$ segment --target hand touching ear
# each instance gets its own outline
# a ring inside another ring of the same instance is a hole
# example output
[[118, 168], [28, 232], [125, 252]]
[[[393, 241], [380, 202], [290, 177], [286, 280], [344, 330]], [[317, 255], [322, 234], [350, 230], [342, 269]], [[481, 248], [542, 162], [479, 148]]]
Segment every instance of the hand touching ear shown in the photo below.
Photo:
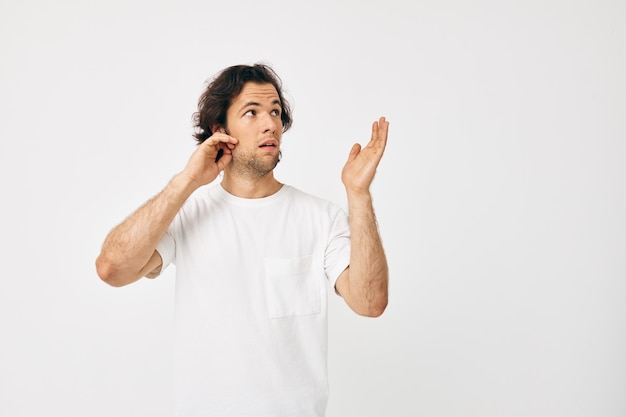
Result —
[[[237, 139], [226, 134], [223, 128], [219, 128], [215, 133], [200, 144], [191, 156], [183, 172], [198, 186], [206, 185], [214, 180], [217, 176], [230, 162], [232, 158], [232, 150], [238, 142]], [[220, 153], [221, 157], [217, 158]]]
[[378, 121], [373, 122], [372, 127], [371, 139], [363, 149], [359, 143], [354, 144], [349, 154], [348, 159], [342, 171], [342, 181], [347, 190], [359, 193], [367, 193], [372, 182], [378, 165], [381, 159], [385, 149], [387, 141], [389, 123], [384, 117], [380, 117]]

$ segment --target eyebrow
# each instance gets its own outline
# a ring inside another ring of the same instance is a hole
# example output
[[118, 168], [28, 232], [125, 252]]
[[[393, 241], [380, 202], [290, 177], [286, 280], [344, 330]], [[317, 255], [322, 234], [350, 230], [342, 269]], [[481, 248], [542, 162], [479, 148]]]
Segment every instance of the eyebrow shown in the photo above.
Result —
[[[246, 103], [240, 107], [239, 112], [240, 112], [247, 108], [248, 107], [257, 107], [261, 105], [260, 103], [253, 101], [251, 101]], [[278, 98], [271, 103], [272, 106], [276, 105], [280, 106], [280, 101]]]

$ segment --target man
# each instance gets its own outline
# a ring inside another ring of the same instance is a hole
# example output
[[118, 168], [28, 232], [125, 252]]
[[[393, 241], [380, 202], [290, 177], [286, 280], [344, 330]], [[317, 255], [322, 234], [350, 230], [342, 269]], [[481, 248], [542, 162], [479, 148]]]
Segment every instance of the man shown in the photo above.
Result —
[[[291, 126], [291, 110], [283, 95], [280, 79], [269, 66], [259, 64], [228, 67], [212, 80], [201, 97], [195, 119], [197, 147], [184, 169], [173, 177], [166, 187], [110, 232], [95, 265], [101, 279], [113, 286], [124, 286], [143, 277], [155, 278], [170, 262], [176, 264], [176, 416], [320, 417], [325, 414], [328, 394], [327, 373], [327, 282], [358, 315], [377, 317], [387, 306], [388, 268], [373, 209], [370, 186], [387, 142], [388, 124], [384, 117], [373, 123], [371, 138], [367, 146], [353, 145], [341, 175], [347, 194], [348, 214], [334, 204], [277, 181], [273, 171], [279, 161], [282, 134]], [[214, 181], [222, 171], [221, 181]]]

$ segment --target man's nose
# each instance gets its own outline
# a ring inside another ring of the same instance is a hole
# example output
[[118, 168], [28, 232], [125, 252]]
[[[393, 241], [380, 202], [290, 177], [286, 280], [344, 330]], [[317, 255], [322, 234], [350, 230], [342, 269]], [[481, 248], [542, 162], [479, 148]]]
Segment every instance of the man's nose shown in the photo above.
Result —
[[277, 127], [275, 118], [270, 114], [265, 112], [262, 118], [262, 129], [263, 133], [275, 133]]

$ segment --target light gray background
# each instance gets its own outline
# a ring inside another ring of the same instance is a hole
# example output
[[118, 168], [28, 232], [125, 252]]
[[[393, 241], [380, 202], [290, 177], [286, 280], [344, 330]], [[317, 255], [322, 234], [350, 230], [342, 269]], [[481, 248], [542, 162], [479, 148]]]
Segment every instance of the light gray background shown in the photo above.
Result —
[[194, 148], [190, 118], [205, 80], [227, 65], [263, 61], [275, 66], [293, 103], [295, 122], [286, 139], [277, 178], [344, 205], [340, 173], [352, 143], [368, 141], [371, 122], [384, 114], [391, 122], [389, 144], [372, 189], [391, 274], [390, 305], [381, 319], [364, 319], [351, 313], [340, 298], [333, 297], [330, 307], [330, 399], [327, 416], [623, 417], [626, 413], [626, 75], [626, 4], [622, 1], [319, 1], [303, 3], [284, 1], [84, 1], [2, 0], [0, 7], [0, 239], [2, 263], [0, 299], [0, 416], [172, 417], [172, 381], [173, 267], [156, 280], [145, 280], [124, 288], [109, 288], [95, 275], [94, 262], [106, 232], [162, 187], [184, 165]]

